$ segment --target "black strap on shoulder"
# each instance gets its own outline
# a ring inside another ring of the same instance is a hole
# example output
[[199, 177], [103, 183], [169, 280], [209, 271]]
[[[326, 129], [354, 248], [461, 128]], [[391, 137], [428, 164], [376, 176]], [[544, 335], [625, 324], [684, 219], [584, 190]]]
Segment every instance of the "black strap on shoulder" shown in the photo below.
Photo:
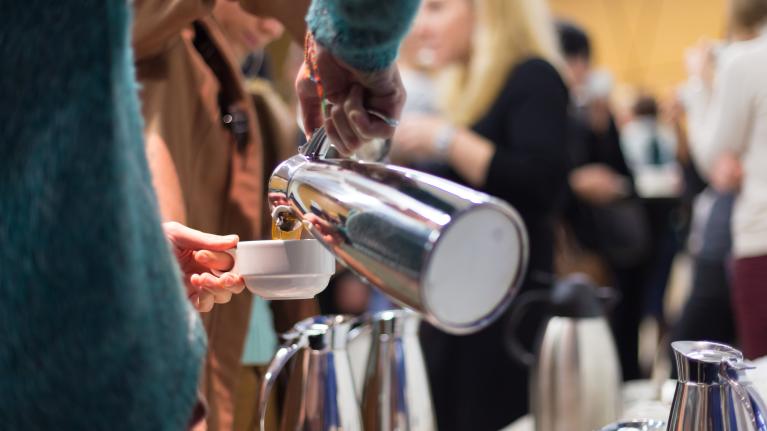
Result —
[[237, 84], [238, 76], [231, 69], [222, 54], [213, 42], [208, 31], [202, 23], [196, 20], [193, 24], [195, 34], [193, 42], [196, 49], [219, 81], [220, 88], [218, 100], [222, 123], [232, 134], [239, 152], [244, 151], [249, 139], [248, 117], [246, 111], [238, 107], [237, 103], [241, 97]]

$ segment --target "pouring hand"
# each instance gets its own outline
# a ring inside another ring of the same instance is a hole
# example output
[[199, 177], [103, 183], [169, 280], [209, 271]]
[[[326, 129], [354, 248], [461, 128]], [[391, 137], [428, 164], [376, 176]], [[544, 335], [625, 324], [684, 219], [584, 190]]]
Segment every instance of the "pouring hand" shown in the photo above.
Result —
[[233, 258], [225, 251], [237, 246], [239, 239], [236, 235], [220, 236], [206, 233], [195, 230], [176, 222], [163, 223], [164, 231], [172, 246], [172, 250], [181, 270], [188, 297], [197, 310], [203, 312], [209, 312], [215, 303], [225, 303], [230, 301], [233, 293], [240, 293], [244, 288], [244, 281], [240, 275], [232, 273], [224, 273], [219, 276], [214, 275], [212, 271], [230, 271], [234, 263]]
[[[322, 102], [315, 83], [309, 73], [312, 65], [304, 63], [296, 81], [296, 89], [301, 105], [304, 127], [307, 135], [324, 124], [328, 135], [342, 153], [347, 154], [351, 153], [364, 143], [374, 139], [387, 139], [392, 137], [395, 129], [393, 125], [399, 120], [406, 95], [396, 65], [391, 65], [385, 69], [369, 72], [357, 70], [343, 62], [322, 45], [315, 43], [316, 55], [313, 57], [324, 95], [328, 103], [326, 112], [322, 112]], [[369, 110], [387, 117], [388, 122], [375, 114], [371, 114]]]

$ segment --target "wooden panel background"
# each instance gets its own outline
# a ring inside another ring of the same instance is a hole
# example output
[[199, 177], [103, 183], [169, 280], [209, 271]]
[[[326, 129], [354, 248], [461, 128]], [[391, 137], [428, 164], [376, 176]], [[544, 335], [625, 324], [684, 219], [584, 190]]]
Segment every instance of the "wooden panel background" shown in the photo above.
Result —
[[584, 27], [591, 35], [595, 64], [607, 68], [614, 74], [619, 87], [632, 87], [649, 91], [658, 96], [665, 96], [681, 81], [685, 79], [684, 50], [702, 38], [722, 38], [725, 26], [725, 0], [548, 0], [556, 17], [568, 19]]

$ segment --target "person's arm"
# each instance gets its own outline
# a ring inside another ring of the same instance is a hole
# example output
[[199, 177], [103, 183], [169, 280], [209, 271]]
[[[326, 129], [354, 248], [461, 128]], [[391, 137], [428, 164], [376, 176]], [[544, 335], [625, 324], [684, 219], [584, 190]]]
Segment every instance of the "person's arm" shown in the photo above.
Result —
[[[394, 59], [401, 41], [408, 29], [420, 0], [313, 0], [306, 15], [310, 36], [306, 38], [307, 59], [300, 71], [296, 83], [296, 90], [299, 97], [304, 130], [309, 137], [317, 127], [325, 126], [328, 136], [342, 153], [351, 153], [363, 143], [375, 139], [390, 139], [398, 122], [405, 99], [405, 94]], [[295, 38], [302, 30], [296, 19], [303, 16], [307, 0], [300, 0], [297, 4], [284, 0], [239, 0], [243, 8], [251, 13], [272, 16], [282, 21]]]
[[725, 153], [741, 154], [747, 142], [749, 127], [753, 120], [751, 110], [753, 93], [748, 74], [749, 66], [746, 58], [741, 57], [734, 60], [722, 71], [715, 84], [711, 100], [704, 121], [693, 126], [697, 129], [693, 137], [692, 155], [700, 172], [708, 176], [719, 156]]
[[513, 148], [491, 143], [472, 132], [466, 131], [458, 133], [449, 153], [449, 162], [459, 174], [472, 185], [518, 205], [523, 202], [532, 207], [547, 207], [551, 205], [552, 197], [560, 192], [566, 176], [566, 130], [567, 92], [557, 73], [551, 66], [537, 61], [522, 66], [515, 73], [516, 82], [505, 96], [511, 99], [506, 117], [505, 135], [513, 144]]
[[179, 35], [182, 29], [188, 26], [195, 20], [211, 12], [215, 0], [134, 0], [133, 5], [134, 14], [132, 31], [134, 54], [137, 61], [152, 57], [162, 52], [173, 37]]
[[214, 271], [229, 271], [233, 265], [232, 257], [225, 251], [236, 246], [239, 239], [235, 236], [221, 236], [204, 233], [184, 226], [186, 218], [183, 194], [173, 160], [164, 141], [158, 134], [150, 132], [146, 134], [146, 152], [153, 186], [155, 190], [165, 233], [171, 245], [180, 268], [189, 299], [197, 310], [203, 312], [209, 312], [215, 303], [228, 303], [233, 293], [240, 293], [244, 287], [244, 282], [239, 274], [226, 274], [214, 275]]
[[448, 150], [448, 162], [453, 168], [467, 183], [476, 188], [483, 188], [486, 182], [488, 170], [490, 163], [497, 151], [495, 145], [487, 139], [468, 129], [461, 128], [456, 131], [455, 137]]
[[320, 44], [329, 48], [331, 52], [351, 67], [364, 71], [381, 70], [392, 64], [397, 54], [399, 45], [409, 28], [419, 4], [419, 0], [313, 0], [307, 15], [309, 29]]
[[171, 155], [166, 143], [158, 133], [148, 132], [144, 134], [146, 141], [145, 145], [147, 158], [152, 178], [152, 184], [157, 196], [160, 213], [163, 221], [175, 221], [181, 223], [186, 223], [185, 203], [177, 171]]
[[281, 22], [294, 40], [299, 43], [303, 43], [304, 38], [307, 28], [305, 17], [310, 4], [312, 0], [239, 0], [240, 6], [246, 11], [257, 16], [274, 18]]
[[332, 54], [354, 69], [361, 71], [383, 70], [392, 64], [397, 54], [398, 47], [408, 30], [421, 0], [239, 0], [243, 9], [255, 15], [273, 17], [280, 20], [295, 40], [302, 41], [307, 29], [314, 35], [316, 41], [330, 50]]

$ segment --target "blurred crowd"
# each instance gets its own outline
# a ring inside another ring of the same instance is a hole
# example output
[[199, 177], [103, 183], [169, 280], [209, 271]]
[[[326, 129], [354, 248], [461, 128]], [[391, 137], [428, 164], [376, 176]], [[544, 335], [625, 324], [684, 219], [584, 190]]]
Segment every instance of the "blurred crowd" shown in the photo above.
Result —
[[[670, 94], [653, 94], [640, 87], [618, 102], [612, 71], [594, 66], [589, 32], [566, 17], [552, 16], [543, 0], [424, 0], [411, 32], [404, 42], [398, 60], [408, 96], [402, 121], [393, 138], [391, 161], [448, 178], [503, 198], [520, 211], [530, 232], [532, 257], [522, 292], [547, 288], [571, 274], [586, 274], [596, 285], [612, 287], [614, 295], [605, 303], [617, 346], [624, 380], [667, 377], [674, 372], [668, 345], [675, 340], [712, 340], [739, 346], [750, 359], [767, 355], [766, 319], [767, 251], [767, 184], [760, 168], [767, 135], [767, 87], [761, 79], [767, 57], [767, 1], [728, 1], [727, 34], [720, 40], [703, 40], [683, 53], [688, 79]], [[509, 334], [502, 325], [514, 307], [500, 322], [475, 335], [454, 338], [424, 324], [421, 336], [430, 376], [440, 430], [497, 429], [527, 412], [527, 369], [503, 348]], [[321, 297], [323, 310], [358, 313], [392, 306], [382, 295], [343, 275]], [[546, 310], [540, 309], [538, 317], [516, 329], [532, 348], [540, 334]]]
[[[396, 59], [407, 96], [400, 123], [391, 140], [390, 162], [441, 176], [504, 199], [520, 212], [530, 236], [530, 260], [521, 293], [546, 289], [571, 274], [586, 274], [595, 285], [611, 287], [613, 295], [606, 305], [625, 381], [671, 371], [667, 342], [684, 339], [721, 341], [740, 347], [749, 359], [767, 355], [767, 130], [767, 0], [728, 0], [727, 33], [721, 40], [700, 42], [684, 53], [688, 77], [672, 95], [651, 94], [638, 87], [629, 103], [616, 108], [613, 76], [608, 69], [596, 68], [589, 33], [573, 21], [551, 14], [545, 0], [423, 0]], [[266, 207], [265, 184], [276, 164], [292, 155], [306, 139], [297, 122], [309, 107], [292, 84], [304, 60], [300, 37], [283, 33], [287, 22], [245, 13], [238, 2], [219, 0], [213, 5], [165, 6], [146, 0], [133, 2], [133, 44], [147, 159], [163, 222], [176, 222], [168, 235], [188, 227], [217, 234], [236, 233], [242, 239], [271, 239], [271, 221]], [[198, 430], [254, 430], [259, 385], [283, 333], [300, 319], [321, 313], [361, 314], [397, 306], [341, 267], [329, 286], [316, 300], [267, 302], [246, 292], [194, 297], [209, 340], [199, 389], [208, 414]], [[546, 316], [545, 309], [531, 315], [510, 334], [508, 324], [513, 306], [498, 321], [472, 336], [450, 336], [424, 323], [421, 338], [440, 430], [498, 430], [528, 412], [528, 368], [508, 351], [506, 339], [516, 335], [533, 348]], [[358, 137], [343, 127], [331, 124], [331, 135], [352, 150]], [[266, 429], [275, 429], [278, 406], [271, 402]], [[650, 363], [642, 349], [649, 335]], [[233, 244], [220, 243], [219, 252]]]

